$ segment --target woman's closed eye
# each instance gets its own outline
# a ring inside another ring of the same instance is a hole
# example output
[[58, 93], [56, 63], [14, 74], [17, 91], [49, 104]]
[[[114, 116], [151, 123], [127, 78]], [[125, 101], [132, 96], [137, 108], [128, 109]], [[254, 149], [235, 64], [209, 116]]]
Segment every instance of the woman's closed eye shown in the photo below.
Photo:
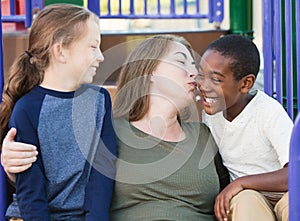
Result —
[[183, 60], [177, 60], [175, 61], [181, 64], [185, 64], [186, 62]]

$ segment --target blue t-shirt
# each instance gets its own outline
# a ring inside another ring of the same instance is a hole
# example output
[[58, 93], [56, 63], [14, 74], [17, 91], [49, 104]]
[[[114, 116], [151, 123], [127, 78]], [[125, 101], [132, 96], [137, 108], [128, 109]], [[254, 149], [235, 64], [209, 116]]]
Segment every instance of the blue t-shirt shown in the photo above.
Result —
[[23, 219], [32, 221], [63, 220], [100, 220], [109, 221], [109, 208], [114, 185], [116, 145], [115, 133], [112, 125], [111, 102], [108, 92], [104, 89], [93, 85], [85, 85], [74, 92], [59, 92], [37, 86], [16, 103], [10, 119], [9, 126], [17, 129], [17, 141], [33, 144], [37, 146], [39, 153], [37, 160], [29, 169], [16, 175], [16, 183], [17, 199]]

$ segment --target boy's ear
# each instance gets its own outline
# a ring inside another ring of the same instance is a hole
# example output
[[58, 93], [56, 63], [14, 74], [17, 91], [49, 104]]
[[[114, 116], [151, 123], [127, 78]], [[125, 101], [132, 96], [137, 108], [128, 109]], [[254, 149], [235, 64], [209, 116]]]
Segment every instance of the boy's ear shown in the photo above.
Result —
[[255, 77], [253, 74], [249, 74], [245, 76], [241, 79], [241, 89], [240, 87], [241, 92], [245, 94], [248, 93], [253, 86], [256, 78]]
[[66, 60], [63, 48], [62, 47], [61, 43], [58, 42], [54, 44], [52, 49], [53, 53], [54, 60], [57, 62], [65, 64], [66, 62]]

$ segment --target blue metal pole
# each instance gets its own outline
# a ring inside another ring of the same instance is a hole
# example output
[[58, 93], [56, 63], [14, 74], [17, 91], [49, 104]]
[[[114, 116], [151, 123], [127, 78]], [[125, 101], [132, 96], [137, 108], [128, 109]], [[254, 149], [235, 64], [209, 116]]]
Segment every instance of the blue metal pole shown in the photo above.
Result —
[[286, 28], [285, 33], [290, 34], [290, 36], [286, 36], [286, 41], [285, 39], [286, 47], [286, 86], [287, 112], [292, 120], [293, 118], [293, 70], [292, 49], [292, 17], [291, 0], [285, 0], [285, 26]]
[[15, 4], [15, 0], [10, 0], [10, 15], [15, 15], [16, 13]]
[[175, 0], [170, 0], [170, 14], [173, 15], [175, 14]]
[[196, 0], [196, 12], [197, 14], [200, 13], [200, 7], [199, 0]]
[[[119, 15], [123, 14], [122, 13], [122, 4], [121, 0], [119, 0]], [[111, 7], [110, 0], [107, 1], [110, 1], [108, 3], [109, 7], [108, 5], [109, 9], [109, 12], [111, 12]]]
[[147, 15], [148, 14], [147, 9], [148, 9], [147, 6], [147, 0], [144, 0], [144, 14]]
[[299, 195], [300, 177], [299, 175], [300, 165], [300, 114], [298, 114], [295, 120], [295, 122], [291, 138], [290, 145], [289, 161], [288, 174], [288, 178], [289, 200], [289, 221], [299, 221], [300, 213], [300, 204]]
[[135, 11], [134, 6], [134, 0], [130, 0], [130, 15], [134, 15]]
[[283, 104], [282, 93], [282, 39], [281, 32], [282, 34], [281, 17], [281, 0], [275, 0], [274, 3], [274, 16], [275, 34], [274, 38], [275, 42], [274, 41], [275, 49], [275, 56], [276, 64], [275, 62], [276, 68], [276, 99], [282, 104]]
[[183, 0], [184, 12], [184, 14], [187, 14], [187, 10], [188, 6], [187, 0]]
[[[6, 182], [6, 177], [3, 169], [1, 165], [0, 168], [0, 221], [5, 221], [6, 219], [5, 220], [6, 203], [7, 199]], [[0, 96], [0, 104], [2, 101], [2, 96], [4, 81], [4, 77], [3, 58], [3, 50], [2, 31], [2, 19], [1, 20], [0, 35], [1, 39], [0, 46]], [[2, 18], [2, 9], [1, 4], [0, 7], [0, 18]]]
[[[0, 47], [0, 95], [1, 93], [0, 100], [0, 104], [2, 101], [2, 96], [4, 81], [4, 77], [3, 60], [3, 49], [2, 32], [2, 19], [1, 21], [0, 34], [1, 38]], [[0, 17], [2, 17], [2, 8], [0, 5]]]
[[210, 23], [213, 22], [213, 18], [214, 14], [213, 13], [214, 9], [213, 5], [214, 5], [213, 1], [209, 1], [208, 5], [209, 4], [208, 8], [209, 6], [208, 19]]
[[[107, 3], [107, 11], [108, 15], [111, 15], [111, 7], [110, 0], [108, 0]], [[101, 11], [100, 9], [100, 13], [101, 15]], [[119, 14], [120, 14], [120, 13], [119, 12]]]
[[297, 72], [297, 103], [298, 113], [300, 113], [300, 100], [299, 102], [300, 96], [300, 1], [296, 1], [295, 3], [296, 5], [295, 10], [296, 16], [296, 54]]
[[214, 15], [213, 20], [214, 22], [218, 22], [221, 23], [223, 21], [224, 17], [224, 1], [222, 0], [217, 0], [213, 1], [214, 3]]
[[272, 5], [271, 1], [267, 0], [263, 0], [263, 54], [264, 60], [263, 58], [264, 64], [264, 90], [269, 96], [273, 96], [273, 66], [272, 47], [272, 43], [270, 39], [271, 39], [272, 35], [272, 25]]
[[30, 0], [26, 0], [26, 4], [25, 8], [26, 8], [25, 16], [26, 14], [25, 19], [25, 27], [28, 28], [31, 26], [32, 22], [32, 1]]
[[44, 1], [42, 0], [32, 0], [31, 3], [32, 9], [35, 8], [39, 8], [39, 10], [42, 10], [44, 6]]
[[98, 16], [100, 16], [100, 1], [90, 0], [88, 0], [88, 9], [94, 13]]
[[160, 0], [157, 0], [157, 12], [159, 16], [161, 13], [161, 9]]

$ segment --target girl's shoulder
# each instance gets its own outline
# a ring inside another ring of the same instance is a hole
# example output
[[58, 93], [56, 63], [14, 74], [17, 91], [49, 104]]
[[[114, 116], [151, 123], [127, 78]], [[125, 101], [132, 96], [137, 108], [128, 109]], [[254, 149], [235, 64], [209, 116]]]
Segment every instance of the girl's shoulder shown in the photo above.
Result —
[[100, 94], [104, 95], [106, 99], [112, 100], [111, 99], [110, 94], [106, 88], [98, 85], [90, 84], [85, 84], [87, 85], [83, 85], [83, 89], [90, 89], [95, 91], [99, 93]]
[[43, 101], [45, 94], [39, 93], [35, 87], [30, 91], [24, 95], [15, 103], [14, 108], [15, 109], [31, 110], [36, 106], [40, 106], [40, 105]]

